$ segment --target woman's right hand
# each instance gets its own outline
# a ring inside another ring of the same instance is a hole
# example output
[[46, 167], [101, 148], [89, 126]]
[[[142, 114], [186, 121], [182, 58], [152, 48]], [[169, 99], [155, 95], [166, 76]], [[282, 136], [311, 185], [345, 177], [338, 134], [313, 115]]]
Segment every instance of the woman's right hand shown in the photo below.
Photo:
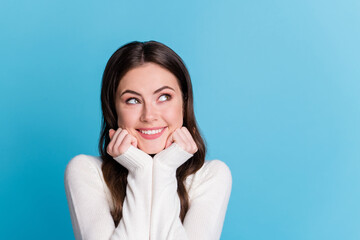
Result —
[[131, 145], [132, 145], [137, 148], [137, 139], [133, 136], [125, 129], [118, 128], [116, 131], [114, 129], [110, 129], [109, 132], [110, 142], [107, 147], [107, 153], [114, 158], [121, 155], [127, 151]]

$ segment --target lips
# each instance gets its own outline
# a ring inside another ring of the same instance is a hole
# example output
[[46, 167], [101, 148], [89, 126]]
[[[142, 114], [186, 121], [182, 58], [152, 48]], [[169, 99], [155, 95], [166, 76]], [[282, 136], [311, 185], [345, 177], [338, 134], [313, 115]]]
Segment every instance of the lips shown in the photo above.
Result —
[[146, 128], [136, 129], [143, 138], [148, 139], [155, 139], [161, 136], [164, 131], [166, 127], [155, 127], [153, 128]]

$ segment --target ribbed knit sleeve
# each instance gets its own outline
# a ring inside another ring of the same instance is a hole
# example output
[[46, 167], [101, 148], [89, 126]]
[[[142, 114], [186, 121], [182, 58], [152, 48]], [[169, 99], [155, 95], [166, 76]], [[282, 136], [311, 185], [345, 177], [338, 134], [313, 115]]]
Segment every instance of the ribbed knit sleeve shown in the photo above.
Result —
[[116, 240], [149, 239], [150, 225], [151, 199], [152, 165], [152, 158], [148, 155], [140, 150], [131, 146], [124, 154], [114, 159], [125, 166], [129, 171], [127, 182], [126, 196], [123, 205], [123, 217], [116, 228], [110, 212], [110, 208], [108, 200], [106, 196], [104, 183], [101, 179], [103, 174], [90, 162], [87, 155], [81, 155], [77, 156], [70, 161], [65, 172], [65, 186], [75, 237], [78, 240], [82, 239], [87, 240]]
[[192, 156], [175, 143], [154, 157], [153, 174], [153, 191], [151, 221], [151, 239], [162, 240], [215, 240], [220, 239], [221, 232], [230, 195], [232, 182], [231, 174], [229, 168], [222, 162], [218, 160], [214, 160], [208, 163], [194, 179], [194, 186], [191, 187], [191, 192], [190, 207], [187, 213], [183, 225], [179, 217], [180, 209], [180, 201], [177, 192], [177, 188], [176, 169]]

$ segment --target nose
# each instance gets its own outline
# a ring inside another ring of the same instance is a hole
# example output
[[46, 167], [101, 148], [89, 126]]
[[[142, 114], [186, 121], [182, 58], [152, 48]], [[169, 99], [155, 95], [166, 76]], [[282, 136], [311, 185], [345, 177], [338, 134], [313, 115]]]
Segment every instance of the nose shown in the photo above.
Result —
[[142, 113], [140, 119], [141, 121], [145, 122], [149, 122], [156, 121], [158, 117], [157, 108], [150, 103], [145, 103], [143, 106]]

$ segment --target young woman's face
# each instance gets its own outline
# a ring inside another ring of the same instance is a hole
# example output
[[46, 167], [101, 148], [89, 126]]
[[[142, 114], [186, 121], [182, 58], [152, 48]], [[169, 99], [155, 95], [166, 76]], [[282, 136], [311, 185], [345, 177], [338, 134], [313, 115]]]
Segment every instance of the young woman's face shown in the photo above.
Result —
[[146, 63], [128, 71], [120, 81], [116, 94], [116, 109], [118, 117], [118, 126], [126, 130], [137, 139], [138, 148], [149, 154], [154, 154], [162, 151], [165, 147], [166, 141], [171, 133], [182, 126], [183, 122], [183, 108], [182, 93], [176, 77], [170, 72], [161, 66], [154, 63]]

